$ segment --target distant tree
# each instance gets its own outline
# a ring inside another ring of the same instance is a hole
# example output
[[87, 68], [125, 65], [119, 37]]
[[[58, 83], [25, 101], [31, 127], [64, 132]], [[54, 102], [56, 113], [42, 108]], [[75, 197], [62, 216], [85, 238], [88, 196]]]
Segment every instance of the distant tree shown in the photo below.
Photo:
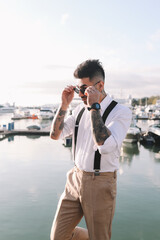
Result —
[[150, 105], [154, 104], [152, 105], [156, 104], [156, 102], [159, 98], [160, 100], [160, 96], [150, 96], [152, 97], [148, 97], [138, 98], [140, 99], [136, 98], [138, 99], [134, 98], [132, 100], [132, 106], [140, 105], [144, 106], [146, 105]]
[[160, 100], [160, 96], [151, 96], [148, 101], [148, 104], [156, 104], [156, 102], [159, 98]]
[[132, 105], [133, 107], [139, 105], [139, 99], [137, 99], [133, 98], [132, 101]]

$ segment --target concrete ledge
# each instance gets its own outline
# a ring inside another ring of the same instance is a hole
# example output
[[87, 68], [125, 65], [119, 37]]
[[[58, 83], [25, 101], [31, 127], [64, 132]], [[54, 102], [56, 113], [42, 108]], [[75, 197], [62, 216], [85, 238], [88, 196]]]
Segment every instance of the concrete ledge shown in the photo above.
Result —
[[19, 135], [23, 136], [30, 135], [34, 135], [45, 136], [49, 136], [50, 132], [49, 130], [30, 130], [24, 129], [20, 129], [18, 130], [10, 130], [12, 131], [5, 130], [1, 130], [0, 133], [0, 140], [2, 140], [10, 136]]

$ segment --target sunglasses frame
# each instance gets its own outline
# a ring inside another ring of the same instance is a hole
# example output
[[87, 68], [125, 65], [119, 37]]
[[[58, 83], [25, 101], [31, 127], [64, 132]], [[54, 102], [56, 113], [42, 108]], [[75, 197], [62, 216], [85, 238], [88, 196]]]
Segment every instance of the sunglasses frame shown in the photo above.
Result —
[[[84, 89], [82, 89], [77, 86], [73, 89], [78, 95], [80, 91], [84, 96], [85, 91], [87, 88], [87, 87]], [[100, 82], [99, 80], [98, 82], [97, 82], [92, 86], [94, 86]], [[88, 85], [88, 87], [89, 87], [89, 86]]]

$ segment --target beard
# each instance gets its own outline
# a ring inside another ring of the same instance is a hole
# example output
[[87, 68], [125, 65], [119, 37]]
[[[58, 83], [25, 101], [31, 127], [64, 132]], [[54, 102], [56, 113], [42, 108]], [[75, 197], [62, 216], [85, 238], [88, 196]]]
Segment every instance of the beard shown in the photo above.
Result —
[[87, 105], [87, 97], [86, 96], [82, 96], [81, 98], [85, 105]]

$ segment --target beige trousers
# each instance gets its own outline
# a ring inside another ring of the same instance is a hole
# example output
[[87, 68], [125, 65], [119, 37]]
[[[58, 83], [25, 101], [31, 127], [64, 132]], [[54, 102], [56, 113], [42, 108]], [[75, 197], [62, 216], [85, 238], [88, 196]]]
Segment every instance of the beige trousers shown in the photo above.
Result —
[[[67, 173], [67, 180], [65, 190], [62, 195], [60, 199], [55, 217], [53, 223], [51, 231], [51, 240], [111, 240], [111, 231], [112, 221], [114, 214], [115, 209], [116, 193], [116, 172], [110, 172], [102, 173], [98, 176], [94, 176], [94, 173], [86, 172], [79, 170], [76, 166]], [[76, 227], [79, 222], [84, 215], [87, 227], [88, 230], [81, 228]]]

